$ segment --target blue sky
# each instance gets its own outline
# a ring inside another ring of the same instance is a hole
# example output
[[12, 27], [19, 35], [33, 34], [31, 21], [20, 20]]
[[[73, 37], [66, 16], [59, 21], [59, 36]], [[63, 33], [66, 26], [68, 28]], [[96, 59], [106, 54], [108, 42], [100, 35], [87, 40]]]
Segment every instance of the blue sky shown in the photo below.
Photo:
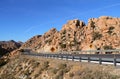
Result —
[[58, 29], [56, 30], [60, 30], [61, 29], [63, 24], [65, 24], [68, 20], [75, 19], [79, 19], [87, 23], [88, 19], [91, 18], [96, 18], [100, 16], [107, 16], [120, 17], [120, 0], [0, 0], [0, 36], [0, 41], [5, 40], [10, 40], [12, 39], [16, 41], [21, 41], [25, 42], [26, 41], [35, 35], [38, 35], [43, 34], [49, 30], [49, 29], [54, 27]]

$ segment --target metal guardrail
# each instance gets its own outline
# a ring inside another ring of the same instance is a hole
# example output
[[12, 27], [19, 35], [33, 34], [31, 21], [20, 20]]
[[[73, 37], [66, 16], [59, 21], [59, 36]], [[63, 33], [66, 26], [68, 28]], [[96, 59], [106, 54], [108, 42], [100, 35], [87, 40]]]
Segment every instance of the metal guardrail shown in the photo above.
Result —
[[[120, 53], [120, 49], [116, 49], [112, 50], [114, 49], [110, 49], [108, 50], [87, 50], [75, 51], [66, 51], [54, 52], [52, 53], [57, 53], [60, 54], [58, 53], [62, 54], [66, 53], [70, 54], [74, 54], [74, 53], [78, 54], [85, 53], [90, 52], [88, 53], [95, 52], [115, 52]], [[52, 52], [38, 52], [41, 53], [50, 53]]]
[[[94, 61], [99, 62], [99, 64], [102, 64], [104, 62], [113, 63], [114, 66], [117, 66], [117, 63], [120, 63], [120, 54], [78, 54], [80, 53], [72, 54], [68, 54], [68, 51], [67, 53], [59, 52], [53, 54], [51, 53], [38, 53], [24, 52], [24, 55], [28, 55], [41, 57], [52, 58], [64, 59], [68, 60], [71, 59], [72, 61], [76, 60], [80, 60], [78, 61], [82, 62], [80, 61], [85, 60], [89, 62]], [[72, 51], [75, 52], [120, 52], [120, 49], [116, 49], [118, 50], [89, 50], [85, 51], [87, 50], [81, 51]]]

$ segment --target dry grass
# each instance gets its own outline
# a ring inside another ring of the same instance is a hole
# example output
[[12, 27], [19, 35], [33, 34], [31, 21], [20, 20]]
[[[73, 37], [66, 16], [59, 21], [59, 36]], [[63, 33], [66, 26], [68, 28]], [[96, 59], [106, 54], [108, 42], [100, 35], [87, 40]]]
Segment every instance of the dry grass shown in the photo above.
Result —
[[[1, 72], [0, 72], [0, 79], [5, 79], [4, 77], [6, 76], [6, 79], [9, 79], [10, 77], [7, 77], [7, 76], [11, 76], [11, 78], [13, 78], [13, 79], [23, 79], [24, 78], [24, 79], [64, 79], [65, 78], [65, 79], [119, 79], [120, 78], [119, 75], [115, 75], [116, 73], [114, 72], [114, 74], [112, 73], [114, 71], [114, 68], [110, 66], [100, 66], [100, 65], [96, 65], [96, 64], [93, 65], [94, 64], [80, 63], [81, 62], [63, 61], [63, 60], [57, 60], [57, 59], [46, 59], [46, 58], [28, 57], [28, 56], [17, 57], [17, 58], [14, 58], [11, 60], [11, 62], [8, 63], [8, 64], [0, 68], [0, 70]], [[12, 73], [12, 74], [11, 74]]]

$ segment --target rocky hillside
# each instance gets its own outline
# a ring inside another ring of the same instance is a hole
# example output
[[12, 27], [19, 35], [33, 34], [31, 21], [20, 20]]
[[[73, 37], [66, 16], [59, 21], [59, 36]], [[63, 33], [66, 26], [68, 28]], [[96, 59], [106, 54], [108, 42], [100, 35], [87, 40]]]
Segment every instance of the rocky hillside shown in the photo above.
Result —
[[13, 58], [7, 63], [7, 64], [3, 66], [0, 65], [0, 79], [119, 79], [120, 77], [120, 70], [118, 69], [116, 69], [110, 66], [101, 66], [94, 64], [95, 65], [91, 64], [83, 63], [68, 61], [57, 60], [41, 58], [25, 56], [18, 56]]
[[0, 56], [5, 55], [7, 53], [9, 53], [16, 49], [17, 49], [24, 43], [20, 42], [16, 42], [13, 40], [9, 40], [11, 41], [0, 41]]
[[102, 16], [98, 18], [92, 18], [88, 20], [88, 24], [85, 24], [84, 22], [77, 19], [68, 21], [65, 25], [63, 25], [62, 29], [59, 31], [58, 31], [54, 28], [50, 29], [49, 31], [42, 35], [39, 35], [35, 36], [27, 41], [25, 44], [23, 44], [21, 48], [29, 48], [33, 50], [33, 51], [40, 52], [56, 52], [63, 51], [86, 50], [92, 50], [109, 49], [120, 49], [120, 18], [111, 17], [107, 16]]

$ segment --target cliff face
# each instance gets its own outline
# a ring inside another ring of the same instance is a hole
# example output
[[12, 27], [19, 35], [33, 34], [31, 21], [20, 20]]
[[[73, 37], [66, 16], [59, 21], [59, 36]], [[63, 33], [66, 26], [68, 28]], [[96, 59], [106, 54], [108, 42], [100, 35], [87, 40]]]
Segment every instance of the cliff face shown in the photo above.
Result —
[[18, 48], [22, 45], [22, 42], [16, 42], [12, 40], [8, 41], [0, 41], [0, 54], [1, 56], [7, 54], [5, 53], [9, 53]]
[[120, 18], [115, 18], [106, 16], [102, 16], [98, 18], [93, 18], [88, 20], [88, 24], [87, 25], [83, 22], [77, 19], [68, 21], [65, 25], [63, 25], [62, 29], [59, 31], [58, 31], [54, 28], [53, 28], [47, 32], [43, 35], [41, 35], [35, 36], [26, 42], [21, 48], [30, 48], [34, 51], [39, 52], [51, 52], [68, 51], [80, 50], [84, 50], [107, 49], [120, 49]]

